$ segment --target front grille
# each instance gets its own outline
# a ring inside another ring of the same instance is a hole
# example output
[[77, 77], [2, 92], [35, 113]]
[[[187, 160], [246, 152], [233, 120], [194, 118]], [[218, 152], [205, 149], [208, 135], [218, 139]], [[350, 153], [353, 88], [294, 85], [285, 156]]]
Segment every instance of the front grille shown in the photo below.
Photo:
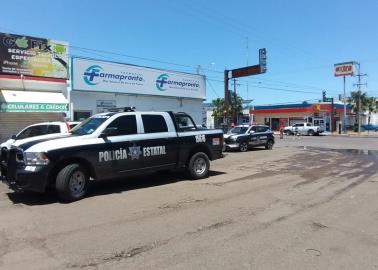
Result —
[[0, 152], [0, 163], [2, 162], [6, 162], [8, 159], [8, 149], [4, 147], [3, 147]]
[[17, 167], [22, 164], [24, 164], [23, 157], [23, 153], [22, 149], [16, 148], [9, 149], [5, 148], [3, 148], [2, 150], [1, 148], [0, 165], [1, 175], [6, 177], [6, 181], [12, 182], [15, 180], [16, 176]]

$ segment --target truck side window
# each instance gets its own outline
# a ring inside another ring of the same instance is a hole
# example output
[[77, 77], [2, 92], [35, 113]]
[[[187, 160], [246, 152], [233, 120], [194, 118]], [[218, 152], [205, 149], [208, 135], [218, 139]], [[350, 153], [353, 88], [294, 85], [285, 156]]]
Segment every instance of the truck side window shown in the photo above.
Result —
[[47, 129], [47, 134], [60, 133], [60, 126], [58, 125], [49, 125]]
[[118, 136], [121, 135], [126, 135], [137, 134], [137, 128], [136, 119], [135, 115], [125, 115], [117, 118], [112, 122], [110, 123], [108, 127], [114, 127], [118, 128]]
[[164, 132], [168, 132], [168, 128], [165, 120], [163, 116], [161, 115], [142, 115], [142, 119], [145, 133], [153, 133]]
[[38, 125], [36, 126], [32, 126], [26, 129], [20, 133], [17, 137], [17, 139], [22, 139], [36, 136], [43, 135], [47, 134], [47, 125]]
[[196, 128], [193, 122], [190, 117], [189, 117], [185, 115], [176, 115], [176, 121], [178, 128], [180, 132], [191, 131], [196, 130]]
[[268, 129], [268, 127], [260, 126], [258, 127], [257, 128], [257, 132], [266, 132]]
[[256, 131], [256, 126], [254, 126], [250, 129], [250, 133], [255, 133]]

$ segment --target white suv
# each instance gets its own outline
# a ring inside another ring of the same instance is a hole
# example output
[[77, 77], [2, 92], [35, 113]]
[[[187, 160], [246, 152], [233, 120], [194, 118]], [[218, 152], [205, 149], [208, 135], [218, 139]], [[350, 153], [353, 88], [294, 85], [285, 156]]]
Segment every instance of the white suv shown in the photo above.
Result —
[[1, 144], [0, 148], [4, 147], [9, 148], [11, 144], [17, 140], [23, 140], [27, 141], [27, 139], [31, 138], [35, 139], [36, 136], [43, 138], [47, 135], [56, 134], [67, 133], [71, 132], [69, 131], [80, 122], [61, 122], [58, 121], [54, 122], [49, 122], [39, 123], [28, 126], [19, 132], [17, 135], [13, 135], [12, 138]]

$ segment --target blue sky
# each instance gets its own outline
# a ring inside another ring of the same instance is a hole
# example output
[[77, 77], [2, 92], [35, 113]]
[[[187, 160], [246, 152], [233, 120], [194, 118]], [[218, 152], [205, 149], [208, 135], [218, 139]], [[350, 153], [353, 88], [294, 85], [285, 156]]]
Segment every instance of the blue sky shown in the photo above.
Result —
[[[123, 1], [119, 0], [97, 1], [82, 0], [50, 1], [41, 0], [27, 1], [13, 0], [2, 2], [2, 14], [0, 20], [0, 31], [68, 41], [72, 45], [71, 54], [134, 64], [196, 73], [200, 65], [199, 72], [207, 76], [207, 93], [208, 101], [223, 96], [223, 70], [244, 67], [248, 63], [252, 65], [258, 63], [258, 48], [266, 48], [268, 53], [268, 72], [262, 75], [240, 78], [237, 82], [237, 92], [244, 98], [254, 99], [254, 105], [276, 104], [288, 102], [313, 101], [320, 99], [322, 90], [327, 90], [328, 97], [337, 97], [342, 91], [342, 78], [333, 77], [333, 64], [352, 60], [361, 62], [362, 72], [369, 75], [363, 79], [369, 84], [363, 88], [369, 95], [378, 96], [378, 35], [376, 31], [377, 24], [378, 1], [327, 0], [309, 1], [298, 0], [232, 1], [206, 1], [196, 0], [186, 1], [154, 0]], [[356, 78], [347, 77], [347, 93], [354, 89]]]

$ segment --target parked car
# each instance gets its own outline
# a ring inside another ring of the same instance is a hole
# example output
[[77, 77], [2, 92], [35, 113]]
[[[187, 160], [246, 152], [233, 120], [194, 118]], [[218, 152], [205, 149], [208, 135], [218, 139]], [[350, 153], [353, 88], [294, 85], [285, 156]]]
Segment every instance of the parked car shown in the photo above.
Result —
[[378, 125], [371, 124], [367, 124], [365, 125], [361, 125], [361, 128], [364, 130], [369, 131], [373, 131], [377, 132], [378, 130]]
[[294, 134], [303, 135], [310, 135], [308, 136], [318, 135], [324, 131], [320, 126], [313, 126], [312, 124], [308, 123], [298, 123], [291, 126], [285, 127], [283, 131], [285, 134], [290, 135], [296, 135]]
[[20, 131], [17, 135], [13, 135], [10, 139], [0, 145], [0, 149], [5, 147], [9, 149], [11, 144], [12, 144], [16, 141], [22, 140], [24, 144], [26, 142], [31, 138], [36, 139], [36, 137], [42, 139], [46, 135], [55, 134], [68, 133], [74, 127], [81, 122], [64, 122], [56, 121], [54, 122], [46, 122], [34, 124], [26, 127]]
[[179, 168], [184, 168], [193, 179], [207, 178], [211, 161], [223, 157], [222, 151], [223, 145], [223, 130], [198, 129], [190, 116], [184, 113], [162, 112], [136, 112], [130, 108], [125, 108], [125, 112], [113, 112], [97, 114], [85, 120], [62, 138], [47, 138], [43, 140], [33, 140], [27, 143], [14, 142], [10, 149], [2, 149], [0, 157], [0, 178], [6, 182], [11, 189], [44, 192], [48, 186], [55, 188], [61, 199], [65, 201], [73, 201], [83, 198], [86, 194], [90, 180], [102, 180], [116, 178], [123, 178], [130, 175]]
[[227, 134], [224, 134], [224, 141], [226, 150], [236, 149], [242, 152], [246, 152], [250, 148], [258, 146], [265, 146], [266, 149], [272, 149], [275, 142], [273, 133], [268, 126], [264, 125], [238, 125], [228, 131]]

